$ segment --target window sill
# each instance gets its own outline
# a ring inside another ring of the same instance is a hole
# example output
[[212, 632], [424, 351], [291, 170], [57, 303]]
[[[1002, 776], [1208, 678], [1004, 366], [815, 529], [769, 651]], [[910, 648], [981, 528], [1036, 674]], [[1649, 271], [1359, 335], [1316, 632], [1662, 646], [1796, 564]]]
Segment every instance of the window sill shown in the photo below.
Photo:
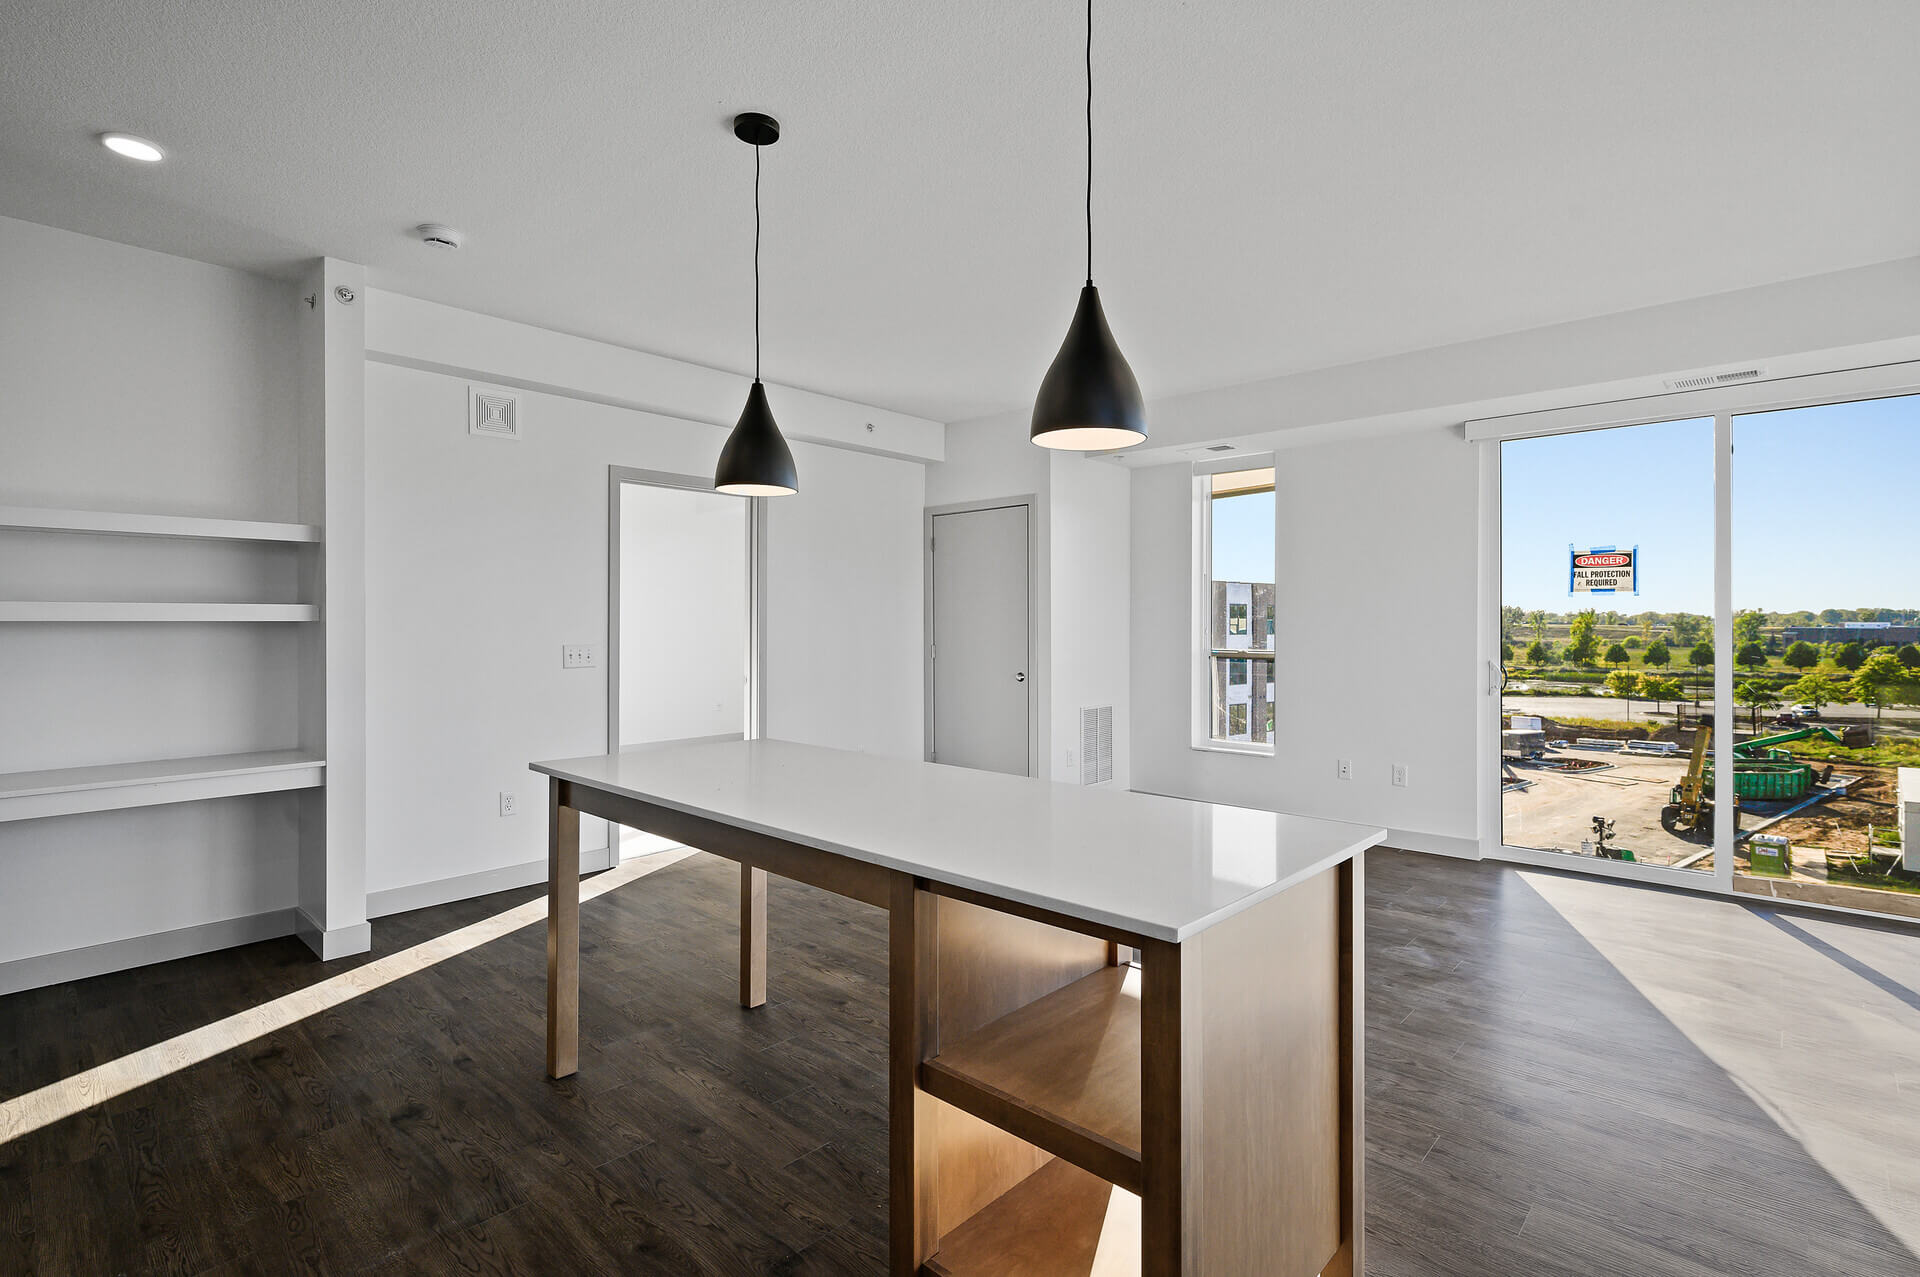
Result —
[[1262, 757], [1273, 757], [1275, 748], [1270, 744], [1244, 744], [1231, 742], [1209, 741], [1205, 743], [1194, 743], [1189, 747], [1195, 752], [1247, 755]]

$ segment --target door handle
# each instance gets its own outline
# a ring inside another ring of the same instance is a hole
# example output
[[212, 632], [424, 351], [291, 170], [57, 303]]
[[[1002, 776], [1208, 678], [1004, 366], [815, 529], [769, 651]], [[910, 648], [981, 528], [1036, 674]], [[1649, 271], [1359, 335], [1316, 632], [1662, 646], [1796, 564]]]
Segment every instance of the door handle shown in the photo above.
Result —
[[1024, 683], [1027, 677], [1026, 672], [1022, 671], [1020, 672], [1016, 672], [1013, 679], [1018, 683]]

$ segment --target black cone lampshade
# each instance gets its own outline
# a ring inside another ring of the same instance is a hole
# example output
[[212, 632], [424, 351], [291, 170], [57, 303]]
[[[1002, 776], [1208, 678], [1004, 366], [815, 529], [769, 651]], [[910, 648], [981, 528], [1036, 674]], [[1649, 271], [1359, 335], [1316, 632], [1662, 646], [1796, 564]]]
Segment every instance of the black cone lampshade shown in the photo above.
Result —
[[1137, 380], [1111, 333], [1095, 286], [1090, 281], [1084, 286], [1067, 335], [1040, 387], [1031, 422], [1030, 441], [1044, 447], [1068, 450], [1101, 450], [1128, 447], [1147, 439], [1145, 407]]
[[775, 421], [762, 383], [756, 379], [751, 385], [746, 404], [724, 446], [715, 472], [716, 491], [745, 496], [776, 496], [797, 493], [798, 483], [794, 458]]
[[1086, 278], [1070, 328], [1039, 389], [1031, 421], [1030, 441], [1051, 449], [1087, 451], [1119, 449], [1137, 445], [1148, 438], [1145, 407], [1139, 385], [1110, 330], [1093, 278], [1092, 218], [1093, 204], [1093, 59], [1092, 54], [1093, 0], [1087, 0], [1086, 47], [1086, 127], [1087, 147], [1086, 190]]
[[779, 121], [760, 112], [746, 112], [734, 118], [733, 130], [737, 138], [755, 148], [754, 193], [755, 230], [753, 260], [754, 298], [754, 376], [744, 408], [724, 445], [715, 471], [715, 491], [750, 497], [788, 496], [798, 491], [797, 472], [793, 456], [774, 419], [760, 375], [760, 153], [780, 139]]

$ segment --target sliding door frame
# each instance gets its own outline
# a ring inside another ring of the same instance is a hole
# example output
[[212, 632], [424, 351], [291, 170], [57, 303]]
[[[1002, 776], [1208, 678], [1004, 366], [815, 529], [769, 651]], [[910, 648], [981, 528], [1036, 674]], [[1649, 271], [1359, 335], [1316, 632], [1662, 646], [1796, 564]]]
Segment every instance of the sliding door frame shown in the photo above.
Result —
[[[1481, 857], [1734, 897], [1735, 810], [1732, 804], [1715, 803], [1713, 874], [1510, 845], [1504, 842], [1501, 770], [1502, 661], [1499, 618], [1502, 601], [1502, 545], [1504, 514], [1501, 481], [1501, 445], [1516, 440], [1712, 417], [1714, 424], [1714, 695], [1716, 724], [1734, 721], [1732, 492], [1733, 419], [1738, 416], [1920, 393], [1920, 362], [1903, 362], [1468, 421], [1463, 434], [1480, 448], [1480, 599], [1479, 654], [1486, 702], [1477, 725]], [[1733, 731], [1716, 731], [1713, 749], [1717, 775], [1733, 775]], [[1885, 920], [1889, 914], [1810, 902], [1773, 902]], [[1770, 899], [1738, 892], [1742, 900]]]

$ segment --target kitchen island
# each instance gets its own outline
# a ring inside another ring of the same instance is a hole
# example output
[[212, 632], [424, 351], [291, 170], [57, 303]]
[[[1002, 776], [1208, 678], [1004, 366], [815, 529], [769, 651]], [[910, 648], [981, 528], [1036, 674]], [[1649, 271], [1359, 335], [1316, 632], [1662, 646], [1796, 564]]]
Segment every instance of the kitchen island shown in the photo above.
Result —
[[1037, 1277], [1056, 1273], [1305, 1277], [1362, 1272], [1362, 854], [1385, 830], [1285, 814], [1023, 778], [771, 740], [677, 742], [532, 766], [550, 778], [547, 1072], [563, 1078], [579, 1067], [579, 816], [584, 813], [674, 840], [742, 864], [742, 1003], [764, 1001], [767, 978], [764, 873], [774, 873], [885, 909], [890, 917], [890, 1271], [898, 1277]]

